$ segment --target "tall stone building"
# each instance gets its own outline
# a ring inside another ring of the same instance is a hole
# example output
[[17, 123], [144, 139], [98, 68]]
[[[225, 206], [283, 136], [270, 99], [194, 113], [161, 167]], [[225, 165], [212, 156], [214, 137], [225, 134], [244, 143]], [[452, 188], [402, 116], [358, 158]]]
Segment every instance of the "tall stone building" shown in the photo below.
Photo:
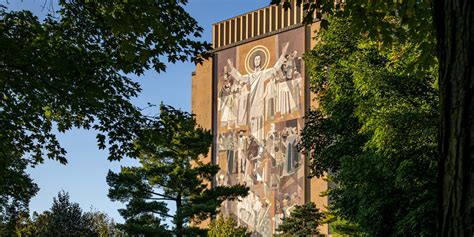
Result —
[[[214, 141], [210, 154], [205, 160], [219, 165], [221, 169], [212, 185], [216, 186], [243, 183], [250, 187], [250, 195], [238, 202], [228, 202], [223, 205], [222, 212], [235, 218], [241, 225], [245, 225], [258, 236], [272, 236], [284, 217], [289, 215], [296, 205], [300, 205], [310, 201], [315, 202], [320, 209], [324, 209], [328, 203], [327, 197], [321, 197], [320, 192], [327, 190], [328, 184], [320, 179], [308, 179], [308, 162], [296, 147], [304, 124], [304, 113], [312, 106], [316, 106], [311, 97], [302, 56], [304, 52], [314, 47], [313, 33], [320, 27], [318, 21], [309, 26], [302, 24], [304, 13], [303, 9], [294, 3], [290, 10], [285, 10], [280, 6], [269, 6], [213, 24], [213, 57], [197, 67], [192, 77], [192, 112], [196, 114], [197, 122], [204, 128], [211, 129], [214, 135]], [[328, 234], [328, 225], [320, 226], [321, 233]]]

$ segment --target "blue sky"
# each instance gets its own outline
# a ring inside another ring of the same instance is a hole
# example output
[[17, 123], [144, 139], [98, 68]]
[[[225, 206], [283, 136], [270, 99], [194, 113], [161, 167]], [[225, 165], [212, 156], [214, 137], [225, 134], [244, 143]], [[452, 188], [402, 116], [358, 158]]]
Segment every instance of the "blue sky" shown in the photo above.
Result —
[[[110, 162], [106, 160], [107, 152], [97, 148], [94, 132], [75, 129], [59, 135], [60, 142], [67, 151], [69, 163], [65, 166], [53, 161], [49, 160], [33, 169], [29, 169], [29, 173], [40, 188], [38, 195], [32, 199], [30, 206], [31, 211], [41, 212], [50, 208], [53, 198], [61, 189], [70, 193], [72, 201], [79, 203], [84, 210], [94, 209], [106, 213], [118, 222], [123, 221], [117, 211], [123, 204], [110, 201], [107, 196], [108, 188], [105, 178], [109, 169], [116, 171], [123, 165], [131, 165], [137, 163], [133, 160], [127, 159], [120, 162]], [[161, 102], [187, 111], [191, 110], [191, 74], [195, 66], [191, 63], [180, 63], [176, 64], [169, 64], [165, 73], [158, 74], [152, 70], [139, 77], [133, 77], [141, 84], [143, 91], [133, 102], [140, 107], [146, 107], [147, 102], [157, 104]], [[211, 42], [212, 23], [214, 23], [253, 10], [269, 5], [270, 0], [190, 0], [186, 8], [191, 16], [195, 18], [204, 29], [203, 39]], [[51, 4], [53, 0], [9, 0], [6, 4], [5, 0], [0, 0], [0, 3], [5, 4], [11, 10], [27, 9], [41, 17], [47, 13], [47, 9], [43, 9], [44, 3]]]

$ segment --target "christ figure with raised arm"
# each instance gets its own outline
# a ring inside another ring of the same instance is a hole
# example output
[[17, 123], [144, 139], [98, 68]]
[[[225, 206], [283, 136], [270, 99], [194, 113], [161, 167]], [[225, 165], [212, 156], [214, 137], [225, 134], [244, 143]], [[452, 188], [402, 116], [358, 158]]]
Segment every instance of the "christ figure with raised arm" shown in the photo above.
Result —
[[272, 78], [276, 76], [277, 72], [281, 67], [285, 61], [285, 57], [289, 44], [287, 41], [284, 45], [280, 56], [273, 67], [266, 69], [262, 68], [262, 57], [257, 53], [253, 58], [254, 71], [242, 76], [233, 66], [232, 62], [228, 59], [227, 61], [230, 71], [231, 76], [238, 81], [244, 82], [250, 85], [248, 115], [248, 123], [250, 126], [250, 132], [262, 147], [264, 137], [263, 128], [264, 118], [263, 120], [264, 112], [264, 83]]

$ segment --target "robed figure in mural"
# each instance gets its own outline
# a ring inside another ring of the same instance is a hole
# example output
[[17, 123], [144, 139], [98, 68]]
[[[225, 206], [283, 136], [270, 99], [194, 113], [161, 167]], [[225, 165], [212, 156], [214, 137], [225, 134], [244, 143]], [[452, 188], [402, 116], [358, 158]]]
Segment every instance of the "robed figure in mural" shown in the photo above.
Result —
[[[247, 75], [241, 75], [234, 67], [231, 60], [227, 60], [227, 63], [230, 69], [230, 74], [235, 80], [246, 83], [250, 85], [249, 100], [248, 124], [250, 125], [250, 133], [261, 144], [264, 138], [263, 126], [264, 124], [264, 92], [265, 90], [264, 85], [266, 81], [271, 79], [277, 75], [278, 70], [280, 70], [286, 59], [285, 57], [289, 44], [287, 42], [283, 47], [281, 55], [272, 68], [265, 68], [262, 64], [262, 57], [263, 55], [256, 51], [253, 56], [253, 69]], [[267, 57], [265, 60], [269, 60]]]

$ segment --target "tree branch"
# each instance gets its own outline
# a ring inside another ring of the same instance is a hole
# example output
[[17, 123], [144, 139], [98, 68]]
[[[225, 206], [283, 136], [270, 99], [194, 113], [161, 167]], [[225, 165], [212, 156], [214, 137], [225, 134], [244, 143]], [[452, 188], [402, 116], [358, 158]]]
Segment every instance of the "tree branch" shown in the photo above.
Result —
[[157, 211], [151, 211], [152, 213], [164, 216], [171, 218], [173, 218], [175, 217], [166, 213], [164, 213]]
[[151, 191], [147, 191], [150, 193], [161, 197], [166, 198], [170, 200], [176, 200], [176, 198], [163, 194], [158, 193]]

